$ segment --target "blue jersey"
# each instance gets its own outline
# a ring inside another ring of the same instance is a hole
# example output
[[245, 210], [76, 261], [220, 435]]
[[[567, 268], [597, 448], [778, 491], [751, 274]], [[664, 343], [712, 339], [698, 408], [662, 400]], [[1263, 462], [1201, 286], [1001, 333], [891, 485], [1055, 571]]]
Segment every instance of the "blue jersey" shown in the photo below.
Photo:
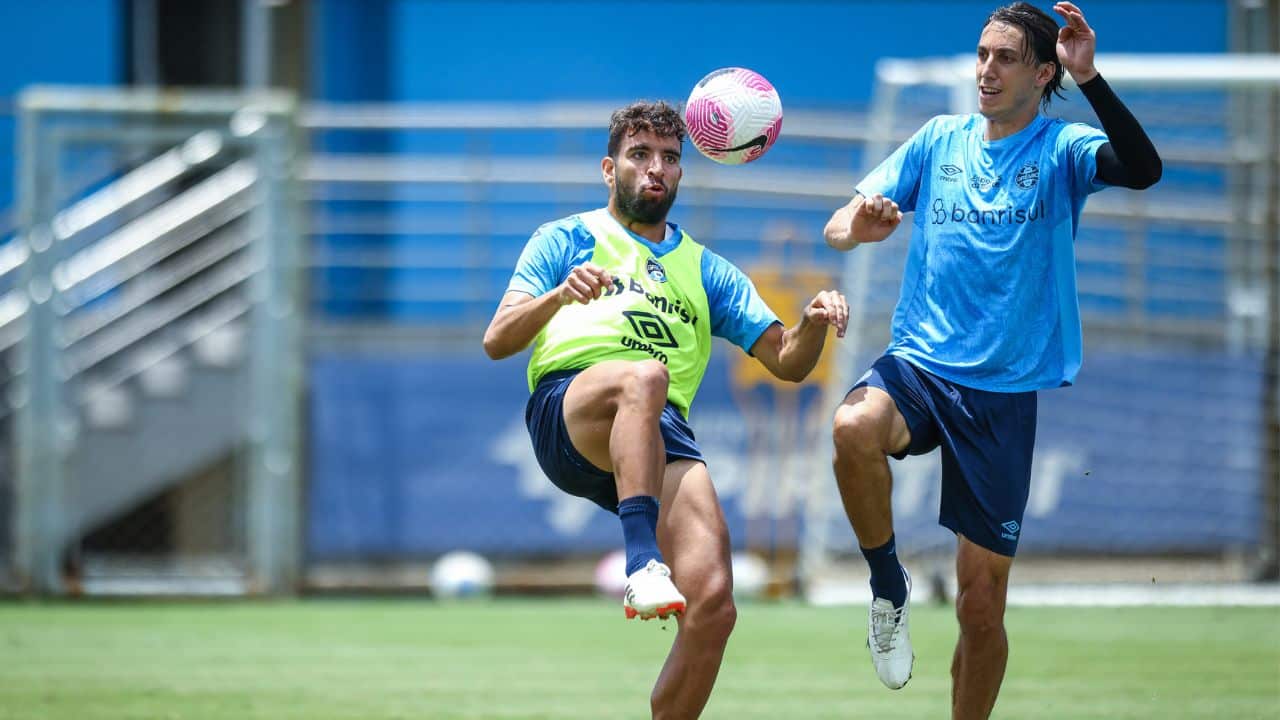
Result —
[[[709, 249], [704, 249], [701, 259], [701, 278], [708, 302], [711, 334], [726, 339], [748, 352], [768, 327], [779, 320], [759, 295], [753, 284], [741, 270]], [[595, 239], [577, 215], [573, 215], [541, 226], [533, 235], [524, 248], [507, 289], [527, 293], [536, 297], [552, 290], [563, 282], [573, 268], [591, 259]], [[679, 244], [682, 234], [676, 225], [670, 223], [665, 242], [656, 244], [627, 230], [635, 241], [648, 247], [656, 258], [660, 258]]]
[[986, 391], [1019, 392], [1071, 384], [1080, 366], [1082, 352], [1073, 245], [1086, 196], [1105, 187], [1096, 177], [1096, 150], [1108, 140], [1104, 133], [1086, 125], [1038, 116], [1024, 130], [996, 141], [984, 141], [986, 121], [981, 115], [935, 117], [858, 184], [857, 191], [866, 197], [878, 192], [898, 203], [903, 212], [916, 212], [900, 296], [892, 321], [892, 340], [887, 351], [954, 383]]

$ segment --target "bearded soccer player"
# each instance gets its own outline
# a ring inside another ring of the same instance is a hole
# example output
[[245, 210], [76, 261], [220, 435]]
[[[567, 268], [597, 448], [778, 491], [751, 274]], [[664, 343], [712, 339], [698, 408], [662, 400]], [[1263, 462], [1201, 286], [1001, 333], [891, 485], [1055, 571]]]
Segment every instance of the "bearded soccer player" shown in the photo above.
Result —
[[585, 498], [619, 516], [627, 560], [626, 617], [679, 617], [679, 631], [650, 698], [653, 718], [698, 717], [710, 694], [737, 614], [731, 594], [730, 545], [725, 518], [687, 417], [709, 360], [712, 335], [723, 337], [750, 353], [777, 378], [799, 382], [817, 363], [830, 326], [843, 336], [849, 309], [841, 293], [821, 291], [808, 303], [798, 324], [786, 330], [739, 269], [666, 220], [682, 176], [683, 119], [673, 107], [660, 103], [634, 103], [613, 113], [602, 174], [609, 193], [608, 206], [542, 225], [529, 240], [483, 341], [487, 355], [498, 360], [533, 345], [527, 373], [531, 393], [525, 416], [538, 461], [550, 480], [564, 492]]

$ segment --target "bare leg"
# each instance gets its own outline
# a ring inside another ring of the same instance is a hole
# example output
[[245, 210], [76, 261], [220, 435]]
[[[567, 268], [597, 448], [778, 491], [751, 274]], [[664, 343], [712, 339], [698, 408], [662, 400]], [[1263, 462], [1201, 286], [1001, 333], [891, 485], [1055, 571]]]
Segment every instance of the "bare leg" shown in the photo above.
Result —
[[952, 663], [952, 720], [986, 720], [993, 709], [1004, 676], [1008, 653], [1007, 637], [1003, 623], [1009, 575], [1013, 559], [988, 550], [958, 535], [956, 613], [961, 628]]
[[851, 392], [836, 413], [833, 431], [835, 449], [833, 465], [845, 512], [862, 547], [871, 548], [880, 546], [888, 541], [893, 532], [891, 497], [892, 478], [887, 459], [888, 454], [900, 451], [909, 444], [910, 434], [905, 421], [890, 396], [878, 388], [864, 386]]
[[575, 448], [597, 468], [615, 473], [619, 500], [638, 495], [659, 496], [665, 459], [665, 449], [660, 433], [658, 420], [667, 402], [669, 376], [666, 367], [656, 360], [643, 361], [609, 361], [592, 366], [574, 377], [565, 395], [564, 414], [569, 436]]
[[578, 452], [599, 468], [615, 473], [619, 499], [640, 495], [660, 496], [661, 504], [657, 533], [658, 544], [678, 589], [686, 597], [687, 609], [678, 620], [678, 633], [651, 695], [653, 718], [698, 718], [710, 695], [737, 615], [731, 593], [730, 545], [727, 527], [705, 464], [685, 459], [667, 465], [658, 420], [666, 401], [669, 378], [665, 366], [656, 361], [608, 361], [584, 370], [575, 377], [565, 395], [564, 414], [570, 438]]
[[707, 702], [719, 671], [727, 641], [736, 621], [736, 608], [733, 602], [729, 534], [715, 491], [704, 464], [682, 459], [667, 466], [663, 491], [658, 533], [661, 549], [668, 560], [678, 587], [688, 600], [687, 611], [679, 619], [678, 633], [651, 695], [651, 708], [654, 719], [697, 718]]

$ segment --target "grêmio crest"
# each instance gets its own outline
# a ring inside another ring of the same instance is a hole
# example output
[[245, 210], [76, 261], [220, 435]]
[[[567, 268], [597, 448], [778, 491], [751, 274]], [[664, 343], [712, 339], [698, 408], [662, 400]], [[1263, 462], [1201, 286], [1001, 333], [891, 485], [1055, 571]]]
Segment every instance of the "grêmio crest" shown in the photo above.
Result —
[[646, 265], [645, 272], [653, 281], [665, 283], [667, 278], [664, 267], [654, 258], [651, 257], [646, 260]]

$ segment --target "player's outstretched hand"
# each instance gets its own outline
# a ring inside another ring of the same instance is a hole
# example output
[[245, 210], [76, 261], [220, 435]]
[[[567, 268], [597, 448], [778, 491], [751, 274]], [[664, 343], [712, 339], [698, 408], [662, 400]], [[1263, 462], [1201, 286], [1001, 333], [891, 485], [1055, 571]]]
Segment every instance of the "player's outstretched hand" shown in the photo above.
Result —
[[1070, 2], [1059, 2], [1054, 5], [1054, 11], [1062, 17], [1066, 23], [1059, 31], [1056, 49], [1058, 58], [1064, 68], [1079, 85], [1087, 82], [1098, 74], [1093, 62], [1096, 49], [1096, 35], [1087, 23], [1080, 8]]
[[585, 304], [601, 296], [605, 288], [612, 284], [613, 278], [607, 270], [593, 263], [587, 262], [572, 268], [566, 280], [557, 288], [562, 306], [575, 302]]
[[852, 235], [862, 242], [879, 242], [888, 237], [902, 220], [903, 214], [895, 202], [879, 193], [864, 198], [854, 212], [851, 224]]
[[819, 292], [811, 301], [804, 310], [804, 315], [807, 320], [815, 323], [832, 326], [836, 329], [837, 337], [844, 337], [848, 322], [849, 310], [846, 298], [839, 292], [832, 290]]

